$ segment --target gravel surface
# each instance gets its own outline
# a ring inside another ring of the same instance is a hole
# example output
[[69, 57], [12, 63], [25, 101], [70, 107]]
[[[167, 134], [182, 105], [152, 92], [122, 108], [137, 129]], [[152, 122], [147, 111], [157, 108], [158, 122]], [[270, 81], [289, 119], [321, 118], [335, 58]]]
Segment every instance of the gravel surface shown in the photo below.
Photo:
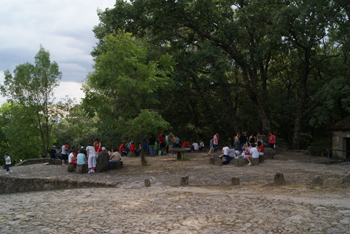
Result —
[[[307, 164], [295, 159], [305, 157], [300, 154], [283, 153], [276, 156], [277, 160], [268, 160], [257, 166], [236, 167], [232, 165], [222, 166], [209, 164], [209, 157], [204, 153], [186, 153], [185, 155], [190, 161], [176, 161], [174, 156], [160, 156], [147, 159], [149, 166], [140, 167], [140, 158], [123, 158], [125, 168], [98, 174], [85, 174], [81, 175], [67, 172], [67, 166], [42, 164], [17, 167], [13, 167], [13, 175], [0, 175], [5, 176], [32, 178], [55, 178], [111, 182], [120, 182], [117, 188], [94, 188], [8, 194], [1, 195], [0, 233], [88, 233], [92, 232], [105, 233], [350, 233], [350, 185], [341, 184], [341, 179], [350, 172], [350, 164]], [[274, 176], [277, 172], [285, 173], [286, 185], [276, 186], [272, 184]], [[179, 187], [181, 176], [189, 176], [189, 187]], [[312, 184], [312, 180], [318, 174], [324, 182], [322, 186]], [[241, 186], [230, 186], [232, 176], [240, 178]], [[144, 187], [143, 179], [150, 179], [152, 186], [148, 188]]]

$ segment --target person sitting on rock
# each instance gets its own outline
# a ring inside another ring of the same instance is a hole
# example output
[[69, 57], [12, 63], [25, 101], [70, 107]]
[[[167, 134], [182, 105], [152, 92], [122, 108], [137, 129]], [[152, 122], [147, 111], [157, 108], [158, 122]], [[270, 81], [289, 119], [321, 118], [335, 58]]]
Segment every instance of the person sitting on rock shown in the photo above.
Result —
[[261, 142], [262, 141], [258, 141], [258, 149], [259, 155], [264, 155], [264, 148]]
[[108, 150], [104, 147], [102, 147], [102, 149], [101, 153], [98, 154], [98, 160], [96, 164], [96, 172], [100, 172], [107, 171], [109, 168], [109, 157]]
[[198, 143], [194, 142], [193, 143], [191, 147], [191, 151], [193, 152], [199, 149], [199, 147]]
[[77, 165], [77, 156], [76, 158], [77, 153], [76, 149], [73, 149], [69, 155], [68, 158], [68, 164], [71, 165]]
[[203, 148], [204, 150], [204, 143], [201, 139], [200, 141], [199, 148], [200, 152]]
[[182, 148], [189, 148], [189, 143], [186, 139], [183, 143]]
[[254, 144], [253, 142], [252, 147], [250, 150], [250, 154], [247, 156], [246, 157], [249, 163], [247, 164], [249, 165], [253, 165], [251, 164], [251, 160], [252, 158], [256, 159], [257, 158], [258, 160], [259, 156], [259, 153], [257, 148], [256, 147], [255, 142]]
[[233, 159], [235, 158], [233, 156], [232, 158], [229, 154], [229, 145], [227, 144], [225, 144], [225, 146], [222, 150], [223, 155], [221, 156], [226, 159], [226, 160], [222, 162], [222, 165], [226, 165]]
[[76, 152], [78, 153], [77, 156], [77, 165], [83, 165], [87, 163], [88, 162], [86, 158], [86, 150], [83, 148], [82, 148]]
[[130, 152], [131, 152], [135, 153], [136, 151], [136, 147], [133, 140], [132, 142], [131, 140], [131, 143], [129, 147]]
[[117, 148], [113, 148], [113, 153], [111, 153], [109, 160], [109, 169], [112, 169], [112, 164], [116, 162], [119, 162], [121, 160], [121, 156], [119, 152], [115, 149]]

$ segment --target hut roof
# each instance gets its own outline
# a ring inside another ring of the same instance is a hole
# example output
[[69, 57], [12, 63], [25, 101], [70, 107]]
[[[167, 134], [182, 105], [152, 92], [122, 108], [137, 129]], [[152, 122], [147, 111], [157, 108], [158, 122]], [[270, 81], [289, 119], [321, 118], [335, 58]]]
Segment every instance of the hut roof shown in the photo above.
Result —
[[347, 117], [341, 120], [333, 125], [332, 125], [330, 129], [336, 131], [350, 131], [350, 116]]

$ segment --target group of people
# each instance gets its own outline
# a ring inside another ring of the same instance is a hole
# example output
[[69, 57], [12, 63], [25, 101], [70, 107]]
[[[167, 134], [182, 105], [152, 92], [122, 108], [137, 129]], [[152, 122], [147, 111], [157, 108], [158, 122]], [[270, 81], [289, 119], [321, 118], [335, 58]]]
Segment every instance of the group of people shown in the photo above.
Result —
[[[248, 165], [251, 165], [251, 158], [259, 158], [259, 156], [264, 155], [264, 148], [262, 142], [257, 140], [256, 135], [255, 137], [252, 133], [249, 137], [245, 131], [241, 136], [237, 134], [234, 139], [235, 146], [234, 150], [229, 148], [229, 144], [225, 144], [222, 150], [222, 154], [218, 157], [226, 159], [221, 163], [224, 165], [228, 164], [230, 161], [236, 157], [242, 157], [248, 159]], [[208, 153], [208, 157], [213, 150], [215, 156], [217, 156], [216, 152], [217, 152], [219, 138], [219, 134], [217, 132], [210, 141], [210, 149]], [[270, 147], [274, 149], [275, 147], [275, 135], [271, 131], [268, 142]]]
[[121, 160], [121, 154], [113, 147], [110, 152], [106, 147], [101, 147], [101, 142], [96, 138], [92, 146], [87, 146], [86, 148], [81, 144], [79, 144], [78, 148], [70, 147], [66, 142], [62, 147], [62, 151], [60, 156], [60, 151], [54, 146], [49, 152], [51, 158], [58, 159], [62, 160], [62, 165], [66, 165], [67, 161], [69, 165], [83, 165], [88, 164], [88, 173], [95, 173], [96, 165], [98, 158], [108, 158], [109, 163], [117, 162]]
[[[252, 144], [257, 142], [257, 138], [254, 134], [248, 135], [247, 132], [243, 132], [243, 134], [241, 135], [237, 134], [234, 138], [235, 149], [238, 150], [242, 151], [243, 146], [245, 145], [249, 145], [251, 146]], [[270, 132], [270, 135], [268, 141], [269, 146], [273, 149], [275, 148], [275, 136], [273, 132]], [[256, 134], [259, 135], [260, 135], [260, 133]]]

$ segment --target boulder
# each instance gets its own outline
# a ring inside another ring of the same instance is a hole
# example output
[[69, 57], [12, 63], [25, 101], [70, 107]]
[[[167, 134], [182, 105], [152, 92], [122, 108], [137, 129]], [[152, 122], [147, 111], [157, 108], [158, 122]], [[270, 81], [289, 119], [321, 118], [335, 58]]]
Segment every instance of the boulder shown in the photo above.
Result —
[[129, 151], [127, 155], [127, 157], [136, 157], [136, 153], [135, 152], [131, 152]]
[[259, 158], [251, 158], [250, 161], [251, 159], [251, 164], [254, 165], [258, 165], [259, 163]]
[[222, 165], [222, 160], [220, 158], [216, 158], [212, 157], [214, 158], [209, 158], [209, 164], [218, 165]]
[[83, 164], [81, 165], [76, 165], [76, 172], [74, 173], [80, 174], [87, 173], [87, 164]]
[[275, 155], [275, 150], [271, 148], [264, 148], [264, 159], [273, 159]]
[[350, 183], [350, 173], [344, 177], [342, 181], [342, 183]]
[[231, 178], [231, 185], [235, 186], [236, 185], [240, 185], [240, 178], [236, 178], [235, 177]]
[[313, 180], [313, 184], [318, 185], [322, 185], [323, 183], [323, 181], [320, 176], [316, 175]]
[[96, 173], [105, 172], [103, 171], [108, 171], [109, 167], [109, 156], [107, 152], [103, 151], [98, 155], [98, 160], [96, 166]]
[[241, 167], [248, 163], [248, 160], [244, 158], [236, 158], [232, 160], [234, 165], [240, 167]]
[[144, 181], [145, 187], [150, 187], [151, 185], [151, 183], [149, 179], [145, 179]]
[[188, 184], [188, 178], [189, 180], [188, 176], [184, 177], [181, 177], [180, 182], [180, 186], [187, 186]]
[[285, 183], [285, 181], [283, 173], [276, 173], [274, 179], [274, 184], [279, 185], [284, 185]]
[[264, 161], [264, 155], [260, 155], [259, 158], [259, 163], [263, 163]]
[[75, 165], [68, 165], [68, 169], [67, 167], [68, 172], [75, 172]]
[[110, 169], [113, 169], [111, 170], [115, 169], [119, 169], [123, 168], [123, 161], [118, 161], [120, 162], [115, 162], [109, 163], [110, 165]]

